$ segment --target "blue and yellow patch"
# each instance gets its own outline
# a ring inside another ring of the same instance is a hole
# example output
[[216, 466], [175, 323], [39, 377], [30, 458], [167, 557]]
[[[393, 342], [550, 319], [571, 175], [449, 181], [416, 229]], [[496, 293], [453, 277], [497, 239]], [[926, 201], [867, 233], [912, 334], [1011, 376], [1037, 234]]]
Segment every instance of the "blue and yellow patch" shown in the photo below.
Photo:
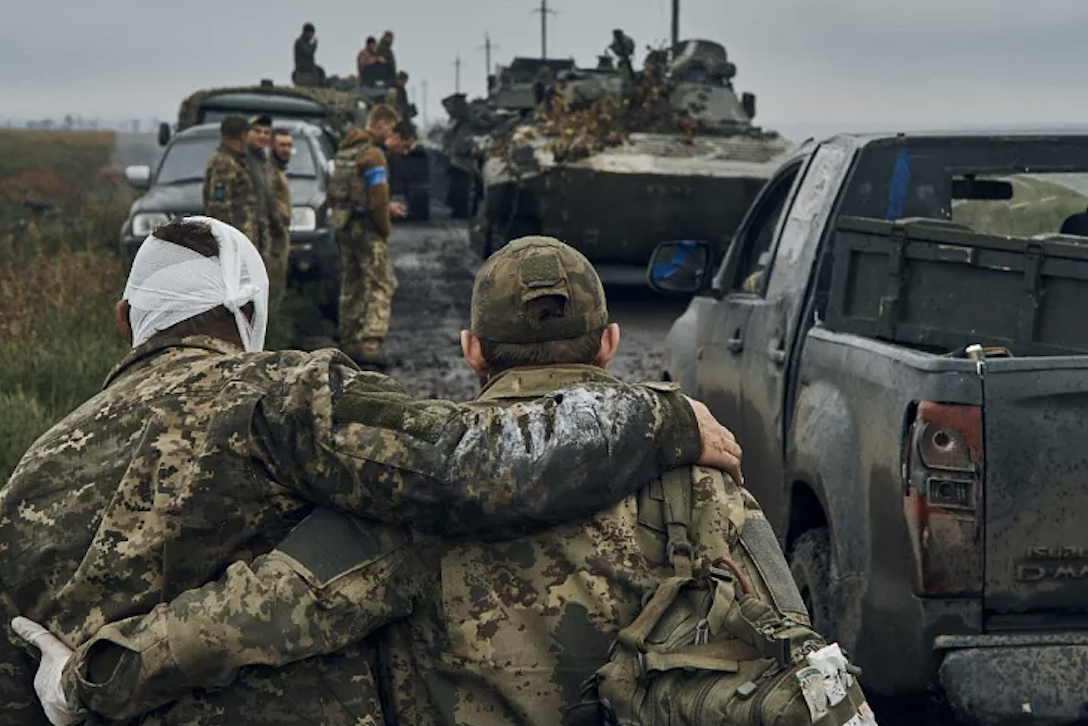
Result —
[[365, 171], [364, 176], [366, 183], [370, 186], [374, 186], [387, 183], [387, 172], [384, 167], [378, 166], [369, 169]]
[[226, 195], [225, 192], [225, 188], [222, 186], [218, 186], [214, 188], [213, 195], [216, 201], [223, 201]]

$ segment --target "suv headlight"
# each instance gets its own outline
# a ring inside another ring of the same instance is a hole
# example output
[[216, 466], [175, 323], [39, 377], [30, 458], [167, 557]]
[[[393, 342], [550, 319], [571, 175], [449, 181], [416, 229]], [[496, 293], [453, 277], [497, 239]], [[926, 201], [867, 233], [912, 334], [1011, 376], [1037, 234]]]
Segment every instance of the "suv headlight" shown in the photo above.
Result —
[[159, 227], [166, 224], [170, 221], [169, 215], [162, 213], [137, 213], [132, 220], [132, 235], [138, 237], [145, 237], [153, 232]]
[[317, 225], [317, 217], [316, 212], [312, 207], [306, 206], [296, 206], [292, 207], [289, 231], [312, 231], [316, 229]]

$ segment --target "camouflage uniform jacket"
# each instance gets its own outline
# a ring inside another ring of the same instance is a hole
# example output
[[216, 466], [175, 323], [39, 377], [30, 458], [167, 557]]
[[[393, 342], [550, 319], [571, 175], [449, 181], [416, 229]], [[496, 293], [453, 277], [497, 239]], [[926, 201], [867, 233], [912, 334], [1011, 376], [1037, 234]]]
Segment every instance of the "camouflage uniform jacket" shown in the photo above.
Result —
[[[154, 607], [219, 576], [227, 564], [268, 552], [315, 503], [437, 533], [517, 533], [531, 523], [576, 518], [583, 506], [600, 507], [625, 495], [640, 472], [695, 459], [702, 448], [690, 407], [680, 396], [632, 386], [584, 386], [513, 409], [475, 409], [448, 403], [410, 399], [389, 377], [360, 372], [340, 351], [243, 353], [234, 346], [211, 338], [198, 337], [151, 343], [132, 351], [111, 375], [105, 389], [44, 435], [26, 454], [0, 495], [0, 609], [7, 638], [0, 637], [0, 725], [32, 723], [26, 714], [36, 713], [32, 661], [13, 647], [9, 617], [20, 613], [42, 623], [75, 648], [108, 623], [152, 612]], [[193, 693], [154, 723], [219, 723], [200, 715], [223, 711], [232, 690]], [[256, 675], [238, 710], [285, 685]], [[565, 490], [554, 479], [574, 461], [584, 461], [588, 480]], [[230, 723], [265, 723], [256, 715]]]
[[[397, 621], [381, 637], [385, 672], [391, 673], [387, 696], [401, 724], [558, 724], [560, 708], [578, 701], [580, 683], [605, 661], [610, 640], [638, 614], [643, 595], [671, 571], [661, 569], [665, 550], [664, 536], [639, 523], [650, 486], [589, 520], [502, 542], [460, 544], [385, 526], [366, 525], [328, 510], [317, 510], [274, 552], [249, 566], [236, 562], [220, 581], [162, 606], [155, 617], [105, 630], [99, 636], [141, 655], [122, 678], [115, 678], [109, 703], [102, 692], [79, 691], [83, 702], [95, 709], [111, 708], [128, 697], [131, 714], [169, 697], [189, 684], [227, 680], [241, 666], [256, 663], [278, 665], [336, 650], [367, 636], [381, 624]], [[753, 501], [719, 472], [699, 468], [696, 480], [696, 553], [714, 558], [727, 553]], [[622, 385], [597, 367], [569, 366], [514, 369], [494, 379], [472, 406], [482, 412], [497, 404], [515, 410], [530, 400], [574, 384]], [[237, 602], [272, 616], [258, 623], [235, 612]], [[571, 478], [569, 468], [555, 472], [554, 487]], [[342, 655], [347, 662], [361, 657], [358, 645]]]
[[203, 190], [203, 210], [204, 214], [232, 225], [245, 234], [254, 244], [258, 244], [260, 238], [258, 222], [258, 192], [246, 164], [246, 152], [233, 150], [221, 145], [209, 159], [206, 167]]
[[291, 216], [291, 203], [289, 181], [286, 172], [286, 166], [277, 160], [272, 163], [270, 169], [270, 180], [272, 195], [274, 203], [274, 216], [272, 222], [272, 228], [273, 234], [285, 234], [289, 228]]

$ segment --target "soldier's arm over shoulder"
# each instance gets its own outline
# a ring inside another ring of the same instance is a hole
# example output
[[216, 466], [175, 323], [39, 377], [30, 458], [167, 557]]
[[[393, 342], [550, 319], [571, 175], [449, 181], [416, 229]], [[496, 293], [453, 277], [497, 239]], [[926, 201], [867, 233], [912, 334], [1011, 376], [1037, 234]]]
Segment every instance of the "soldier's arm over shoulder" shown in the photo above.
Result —
[[360, 161], [360, 171], [367, 186], [368, 206], [369, 214], [377, 232], [383, 239], [387, 239], [391, 232], [390, 211], [389, 213], [390, 193], [387, 161], [383, 152], [374, 145], [365, 150]]
[[281, 667], [301, 659], [333, 653], [364, 638], [386, 623], [409, 616], [427, 578], [411, 536], [403, 529], [367, 522], [327, 509], [318, 509], [290, 533], [276, 550], [249, 563], [235, 561], [219, 580], [181, 594], [170, 603], [160, 603], [152, 612], [106, 625], [78, 649], [64, 672], [65, 693], [74, 694], [83, 707], [112, 719], [131, 719], [177, 699], [196, 688], [227, 687], [245, 666]]
[[266, 397], [255, 418], [255, 440], [264, 448], [277, 480], [298, 490], [313, 502], [437, 534], [516, 534], [560, 522], [577, 520], [622, 500], [673, 466], [695, 463], [701, 455], [702, 443], [693, 410], [678, 390], [657, 391], [641, 385], [587, 383], [504, 409], [422, 400], [388, 390], [375, 381], [388, 379], [313, 360], [308, 373], [300, 373], [294, 393], [284, 398]]

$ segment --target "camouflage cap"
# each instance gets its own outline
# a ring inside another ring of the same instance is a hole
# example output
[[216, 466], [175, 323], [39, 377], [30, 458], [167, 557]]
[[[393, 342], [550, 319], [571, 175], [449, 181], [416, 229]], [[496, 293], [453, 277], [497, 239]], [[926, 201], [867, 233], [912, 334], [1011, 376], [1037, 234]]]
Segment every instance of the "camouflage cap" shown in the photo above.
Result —
[[[606, 326], [609, 321], [604, 289], [596, 270], [580, 252], [556, 239], [542, 236], [529, 236], [512, 241], [487, 259], [476, 275], [471, 305], [471, 331], [481, 339], [498, 343], [526, 344], [575, 338]], [[565, 300], [563, 316], [552, 316], [539, 320], [529, 317], [527, 304], [534, 299], [557, 295]]]

